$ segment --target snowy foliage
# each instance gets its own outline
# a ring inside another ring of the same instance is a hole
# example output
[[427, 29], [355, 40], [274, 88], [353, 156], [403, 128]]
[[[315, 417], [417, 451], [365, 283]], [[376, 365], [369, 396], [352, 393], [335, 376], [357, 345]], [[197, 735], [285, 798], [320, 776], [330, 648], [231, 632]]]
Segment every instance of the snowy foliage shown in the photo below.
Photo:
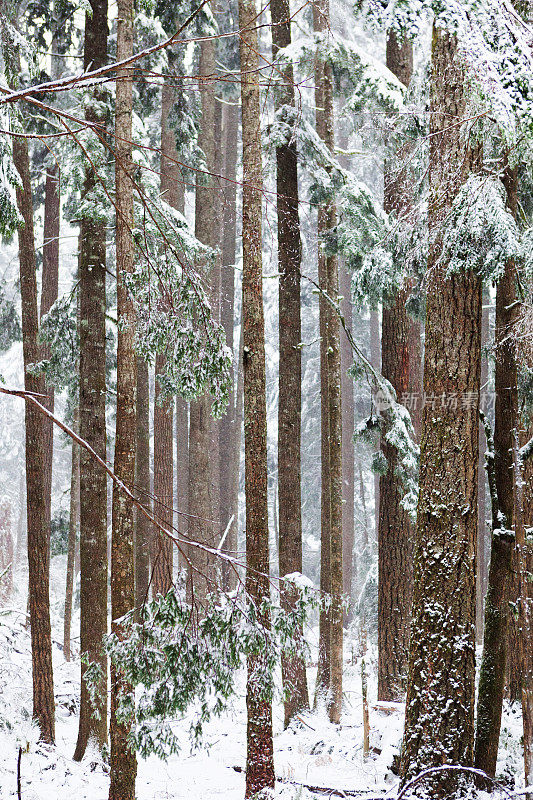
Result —
[[[9, 239], [21, 221], [16, 201], [16, 189], [20, 184], [20, 178], [13, 164], [12, 148], [10, 138], [7, 132], [12, 129], [19, 131], [16, 113], [12, 107], [4, 104], [0, 107], [0, 236]], [[16, 30], [7, 20], [4, 15], [0, 13], [0, 85], [5, 86], [11, 86], [19, 78], [15, 74], [16, 51], [23, 41]]]
[[350, 269], [363, 258], [363, 254], [381, 240], [387, 230], [387, 217], [371, 190], [363, 183], [357, 180], [350, 171], [342, 167], [337, 158], [330, 151], [305, 117], [289, 106], [282, 106], [278, 111], [272, 124], [268, 127], [267, 136], [269, 147], [276, 147], [295, 139], [300, 161], [310, 173], [310, 200], [316, 207], [333, 200], [336, 204], [338, 215], [338, 223], [334, 229], [326, 232], [324, 245], [329, 252], [338, 253]]
[[315, 57], [331, 65], [337, 86], [346, 99], [345, 113], [357, 113], [364, 106], [368, 111], [368, 106], [397, 110], [402, 106], [404, 89], [400, 81], [381, 63], [376, 59], [372, 58], [354, 43], [342, 39], [330, 31], [300, 37], [293, 43], [279, 52], [279, 63], [290, 62], [308, 74], [313, 72]]
[[[0, 236], [9, 239], [21, 221], [21, 217], [18, 211], [15, 192], [17, 187], [20, 183], [20, 179], [13, 164], [13, 159], [11, 150], [8, 142], [4, 136], [0, 134]], [[9, 121], [5, 113], [0, 113], [0, 125], [4, 130], [9, 127]]]
[[[414, 520], [418, 497], [418, 469], [419, 449], [416, 443], [412, 421], [408, 410], [396, 398], [396, 394], [391, 384], [371, 367], [364, 357], [356, 355], [356, 362], [359, 361], [359, 370], [363, 369], [375, 389], [373, 399], [375, 410], [370, 416], [356, 427], [355, 436], [361, 438], [371, 444], [377, 445], [379, 436], [383, 436], [386, 441], [393, 447], [397, 454], [396, 471], [404, 491], [402, 505]], [[373, 468], [379, 475], [388, 467], [380, 454], [374, 457]]]
[[49, 347], [49, 357], [35, 364], [35, 369], [45, 375], [48, 385], [59, 388], [68, 387], [72, 395], [76, 393], [78, 382], [78, 363], [79, 343], [77, 323], [77, 291], [73, 291], [59, 297], [51, 307], [48, 313], [42, 317], [39, 333], [40, 341]]
[[309, 611], [317, 602], [307, 584], [292, 576], [297, 596], [293, 612], [287, 614], [276, 601], [265, 600], [259, 608], [246, 595], [243, 590], [210, 598], [200, 617], [194, 606], [187, 602], [182, 591], [173, 587], [165, 596], [160, 596], [142, 608], [142, 623], [134, 623], [132, 613], [123, 620], [123, 639], [111, 633], [106, 639], [106, 650], [125, 678], [138, 689], [134, 702], [130, 695], [122, 698], [118, 714], [135, 721], [134, 746], [145, 757], [152, 753], [164, 758], [179, 750], [180, 744], [169, 721], [180, 718], [190, 710], [189, 731], [193, 746], [200, 744], [204, 725], [214, 716], [218, 716], [226, 709], [228, 700], [236, 690], [235, 674], [246, 658], [254, 665], [254, 689], [258, 695], [271, 699], [274, 689], [272, 676], [282, 654], [306, 653], [306, 645], [301, 633]]
[[468, 0], [464, 3], [453, 0], [367, 0], [364, 4], [370, 17], [386, 30], [391, 28], [413, 39], [421, 34], [432, 16], [437, 27], [444, 28], [455, 34], [469, 68], [470, 79], [475, 83], [483, 109], [494, 117], [503, 135], [507, 140], [516, 142], [523, 130], [533, 134], [533, 30], [519, 15], [509, 0]]
[[521, 260], [523, 247], [517, 223], [507, 208], [505, 191], [502, 182], [496, 178], [472, 175], [460, 189], [443, 226], [441, 263], [446, 265], [449, 273], [473, 269], [483, 278], [496, 281], [501, 277], [506, 261], [510, 259]]
[[189, 400], [205, 392], [212, 394], [214, 414], [219, 415], [226, 406], [232, 374], [231, 354], [225, 343], [224, 329], [213, 317], [208, 298], [194, 260], [207, 262], [214, 257], [193, 235], [181, 214], [159, 199], [157, 207], [150, 201], [145, 203], [144, 218], [135, 233], [138, 257], [135, 269], [127, 284], [134, 299], [137, 311], [137, 350], [149, 362], [157, 352], [167, 356], [164, 371], [158, 377], [165, 395], [179, 394]]
[[7, 297], [5, 283], [0, 281], [0, 352], [8, 350], [13, 343], [20, 340], [22, 336], [19, 318], [13, 301]]

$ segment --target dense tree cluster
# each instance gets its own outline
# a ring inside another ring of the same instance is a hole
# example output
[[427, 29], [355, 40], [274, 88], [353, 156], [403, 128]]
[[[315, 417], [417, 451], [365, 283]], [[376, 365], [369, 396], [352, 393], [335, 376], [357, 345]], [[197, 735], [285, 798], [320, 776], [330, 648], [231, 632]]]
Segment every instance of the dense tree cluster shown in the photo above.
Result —
[[[385, 704], [405, 703], [405, 724], [397, 771], [400, 796], [447, 798], [490, 787], [495, 779], [504, 699], [521, 704], [525, 785], [533, 783], [533, 355], [533, 22], [528, 2], [504, 0], [315, 0], [301, 7], [286, 0], [229, 0], [144, 1], [3, 0], [0, 4], [0, 347], [3, 363], [13, 364], [0, 393], [20, 398], [19, 427], [0, 410], [6, 435], [0, 445], [0, 604], [9, 606], [15, 574], [27, 569], [34, 716], [41, 740], [53, 747], [56, 738], [49, 560], [66, 555], [63, 655], [75, 658], [73, 611], [79, 603], [81, 684], [76, 762], [94, 745], [109, 762], [110, 800], [134, 800], [138, 755], [167, 757], [181, 749], [171, 722], [187, 717], [192, 742], [199, 744], [205, 723], [225, 710], [246, 667], [246, 798], [257, 798], [275, 790], [273, 700], [282, 697], [286, 728], [313, 709], [342, 724], [347, 643], [358, 641], [363, 672], [364, 752], [369, 751], [365, 648], [377, 646], [377, 700]], [[316, 675], [309, 670], [308, 627], [317, 623]], [[18, 368], [25, 389], [10, 381]]]

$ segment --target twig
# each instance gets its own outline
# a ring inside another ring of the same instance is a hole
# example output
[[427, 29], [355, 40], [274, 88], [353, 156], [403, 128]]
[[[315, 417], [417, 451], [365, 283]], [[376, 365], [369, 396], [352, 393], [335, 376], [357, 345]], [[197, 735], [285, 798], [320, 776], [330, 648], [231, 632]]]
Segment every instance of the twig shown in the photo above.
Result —
[[[329, 787], [311, 785], [292, 780], [285, 778], [276, 777], [276, 782], [287, 784], [304, 788], [313, 793], [326, 795], [330, 797], [357, 797], [363, 800], [383, 800], [385, 793], [378, 795], [372, 795], [368, 794], [367, 790], [361, 789], [357, 790], [353, 789], [337, 789]], [[245, 774], [246, 770], [239, 766], [233, 766], [232, 768], [235, 772]]]
[[19, 747], [18, 753], [17, 764], [17, 796], [18, 800], [22, 800], [21, 783], [21, 765], [22, 751], [23, 753], [22, 747]]
[[439, 773], [446, 772], [461, 772], [481, 778], [485, 781], [504, 792], [509, 797], [516, 796], [516, 792], [511, 792], [502, 784], [490, 776], [482, 770], [471, 767], [456, 765], [444, 765], [439, 767], [434, 767], [424, 770], [408, 782], [399, 793], [396, 800], [402, 800], [407, 796], [407, 792], [426, 777]]

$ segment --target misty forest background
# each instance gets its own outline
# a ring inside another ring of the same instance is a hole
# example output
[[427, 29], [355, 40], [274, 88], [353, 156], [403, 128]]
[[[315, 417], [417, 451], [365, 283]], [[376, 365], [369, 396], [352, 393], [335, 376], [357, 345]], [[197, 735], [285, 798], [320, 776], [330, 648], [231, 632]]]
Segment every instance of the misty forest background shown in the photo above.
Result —
[[5, 797], [212, 797], [480, 797], [533, 795], [533, 564], [533, 23], [530, 0], [390, 0], [235, 1], [95, 0], [1, 0], [0, 5], [0, 702], [0, 786]]

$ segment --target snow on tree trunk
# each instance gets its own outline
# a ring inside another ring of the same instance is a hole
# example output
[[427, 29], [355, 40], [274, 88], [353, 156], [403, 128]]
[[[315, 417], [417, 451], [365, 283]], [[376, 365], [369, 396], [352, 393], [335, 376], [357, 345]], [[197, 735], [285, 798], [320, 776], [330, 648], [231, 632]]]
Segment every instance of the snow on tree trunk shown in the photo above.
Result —
[[[477, 522], [478, 419], [479, 409], [481, 318], [481, 281], [471, 270], [447, 275], [446, 263], [442, 263], [442, 232], [452, 200], [468, 176], [471, 158], [461, 121], [465, 114], [465, 74], [454, 37], [438, 27], [433, 29], [430, 105], [429, 225], [430, 245], [427, 274], [427, 312], [424, 375], [425, 403], [421, 435], [420, 488], [417, 520], [413, 603], [405, 727], [400, 774], [404, 783], [425, 768], [449, 764], [472, 766], [474, 738], [475, 619], [475, 577]], [[449, 797], [458, 779], [453, 773], [443, 772], [432, 777], [432, 798]]]
[[[403, 491], [397, 472], [398, 460], [397, 452], [383, 435], [380, 446], [388, 465], [387, 472], [379, 478], [378, 555], [378, 700], [383, 701], [400, 701], [403, 697], [406, 685], [412, 591], [412, 566], [414, 543], [414, 530], [408, 514], [402, 505]], [[420, 346], [416, 344], [420, 337], [420, 325], [409, 316], [405, 305], [411, 290], [408, 285], [400, 290], [392, 303], [383, 307], [381, 345], [381, 370], [384, 377], [390, 381], [400, 402], [404, 396], [412, 395], [415, 410], [422, 399], [418, 396], [420, 368]], [[412, 199], [404, 171], [395, 164], [387, 163], [385, 169], [384, 206], [386, 212], [396, 214], [400, 219], [408, 210]], [[388, 34], [386, 55], [387, 66], [406, 87], [410, 84], [413, 66], [412, 44], [407, 41], [401, 42], [392, 31]], [[396, 160], [408, 157], [405, 145], [396, 155]]]
[[[351, 346], [347, 336], [341, 334], [341, 354], [342, 428], [343, 432], [342, 443], [343, 505], [342, 511], [343, 515], [342, 525], [343, 535], [343, 593], [351, 602], [354, 570], [355, 520], [354, 514], [355, 492], [355, 468], [353, 435], [355, 426], [354, 389], [353, 376], [347, 372], [353, 361]], [[350, 278], [347, 268], [341, 265], [340, 276], [341, 310], [347, 330], [353, 334], [352, 308]], [[349, 608], [345, 618], [348, 623], [353, 609]]]
[[[496, 290], [495, 343], [495, 399], [494, 462], [498, 516], [493, 522], [490, 563], [485, 608], [485, 621], [482, 659], [478, 695], [475, 752], [475, 766], [494, 777], [498, 751], [509, 639], [509, 628], [514, 542], [515, 509], [513, 441], [518, 420], [517, 366], [514, 343], [509, 337], [517, 312], [516, 264], [508, 259]], [[504, 176], [509, 210], [515, 215], [517, 207], [517, 170], [507, 168]]]

